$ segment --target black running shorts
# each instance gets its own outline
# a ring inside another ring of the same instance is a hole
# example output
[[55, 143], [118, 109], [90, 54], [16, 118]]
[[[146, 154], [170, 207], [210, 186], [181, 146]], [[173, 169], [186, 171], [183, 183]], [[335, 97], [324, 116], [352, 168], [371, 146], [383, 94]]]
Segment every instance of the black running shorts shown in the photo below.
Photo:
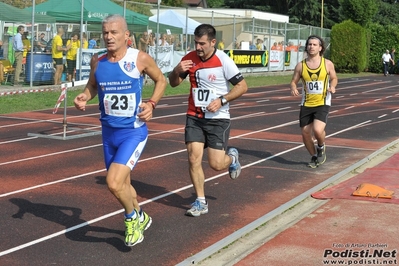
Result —
[[204, 148], [209, 147], [215, 149], [222, 150], [226, 150], [228, 142], [230, 130], [230, 119], [211, 119], [199, 118], [192, 116], [186, 116], [185, 139], [185, 143], [194, 142], [199, 142], [204, 143]]
[[329, 112], [330, 106], [326, 105], [322, 105], [322, 106], [313, 107], [309, 107], [301, 106], [300, 111], [299, 117], [300, 127], [303, 127], [307, 125], [312, 123], [316, 119], [321, 121], [327, 124], [327, 120]]

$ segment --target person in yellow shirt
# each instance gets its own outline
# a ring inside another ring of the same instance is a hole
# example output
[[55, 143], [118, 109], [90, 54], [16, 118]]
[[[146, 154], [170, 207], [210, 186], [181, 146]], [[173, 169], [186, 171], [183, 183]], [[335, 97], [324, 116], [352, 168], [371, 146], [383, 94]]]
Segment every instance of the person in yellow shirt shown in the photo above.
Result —
[[88, 49], [89, 42], [88, 42], [86, 33], [83, 33], [82, 36], [82, 48], [84, 49]]
[[53, 37], [52, 44], [52, 54], [53, 62], [54, 60], [56, 66], [56, 70], [54, 76], [54, 84], [57, 85], [61, 84], [61, 78], [63, 70], [63, 53], [64, 51], [68, 51], [69, 47], [64, 47], [62, 37], [64, 33], [64, 30], [61, 26], [57, 31], [57, 35]]
[[29, 39], [28, 38], [29, 33], [28, 32], [24, 32], [24, 34], [22, 36], [22, 41], [24, 49], [23, 50], [23, 58], [26, 58], [28, 51], [30, 51], [31, 47], [31, 43]]
[[224, 40], [223, 39], [219, 41], [217, 48], [219, 50], [224, 50], [225, 46], [224, 44]]
[[78, 33], [74, 33], [71, 35], [71, 39], [67, 41], [67, 47], [69, 47], [68, 51], [66, 55], [67, 69], [67, 78], [68, 82], [71, 82], [73, 78], [74, 80], [75, 78], [76, 61], [77, 53], [77, 49], [80, 48], [80, 42], [78, 39]]

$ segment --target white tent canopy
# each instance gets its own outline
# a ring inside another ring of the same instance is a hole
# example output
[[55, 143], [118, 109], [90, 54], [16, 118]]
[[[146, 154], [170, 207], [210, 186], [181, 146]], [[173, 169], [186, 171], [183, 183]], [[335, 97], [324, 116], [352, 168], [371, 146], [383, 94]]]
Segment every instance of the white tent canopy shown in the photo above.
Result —
[[[202, 23], [198, 22], [185, 16], [178, 13], [172, 10], [168, 10], [164, 12], [159, 14], [159, 23], [183, 29], [183, 33], [186, 34], [194, 34], [194, 29]], [[157, 15], [156, 15], [149, 17], [149, 20], [156, 23], [157, 21]]]

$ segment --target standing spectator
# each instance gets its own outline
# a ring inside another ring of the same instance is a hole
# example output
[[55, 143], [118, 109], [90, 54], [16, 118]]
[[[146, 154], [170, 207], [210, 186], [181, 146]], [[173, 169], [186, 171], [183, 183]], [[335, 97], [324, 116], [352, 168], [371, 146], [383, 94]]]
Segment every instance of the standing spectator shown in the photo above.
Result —
[[182, 46], [184, 51], [191, 51], [193, 47], [191, 43], [187, 40], [185, 34], [183, 37], [183, 41]]
[[84, 34], [83, 32], [82, 37], [81, 43], [82, 49], [88, 49], [88, 45], [87, 34], [85, 33]]
[[390, 75], [394, 75], [395, 73], [395, 54], [396, 50], [397, 49], [393, 48], [391, 49], [391, 53], [390, 53], [392, 61], [390, 63]]
[[[169, 82], [172, 87], [176, 87], [188, 76], [191, 83], [191, 88], [188, 100], [188, 108], [186, 117], [185, 140], [188, 156], [189, 172], [197, 197], [191, 208], [185, 214], [194, 217], [208, 213], [208, 204], [205, 198], [204, 184], [205, 176], [202, 166], [202, 160], [205, 148], [208, 148], [208, 161], [211, 168], [217, 171], [229, 169], [230, 178], [235, 179], [240, 175], [241, 166], [238, 160], [239, 155], [237, 149], [231, 147], [226, 154], [230, 128], [230, 122], [229, 103], [244, 94], [248, 88], [243, 76], [234, 62], [227, 54], [220, 50], [216, 49], [216, 29], [210, 24], [201, 24], [194, 30], [195, 40], [195, 51], [190, 52], [182, 58], [180, 62], [169, 75]], [[209, 93], [209, 97], [200, 97]], [[233, 86], [230, 90], [230, 82]]]
[[75, 75], [76, 65], [77, 49], [80, 48], [80, 42], [78, 39], [78, 33], [73, 33], [70, 40], [68, 40], [66, 46], [68, 50], [67, 51], [66, 57], [67, 67], [67, 78], [68, 82], [71, 82], [73, 78], [74, 79], [76, 78]]
[[17, 27], [17, 34], [14, 36], [13, 41], [13, 46], [15, 61], [15, 66], [16, 64], [14, 76], [14, 81], [13, 85], [16, 86], [20, 85], [20, 77], [22, 70], [23, 53], [25, 48], [23, 44], [22, 37], [24, 33], [24, 26], [21, 25]]
[[264, 50], [263, 47], [263, 46], [262, 42], [260, 38], [257, 39], [256, 48], [258, 50]]
[[383, 66], [384, 76], [387, 76], [389, 73], [389, 67], [390, 63], [391, 63], [395, 64], [394, 63], [389, 52], [389, 50], [385, 50], [387, 51], [382, 55], [382, 60]]
[[218, 44], [217, 49], [222, 50], [226, 49], [225, 48], [224, 39], [221, 39]]
[[88, 47], [88, 49], [97, 49], [98, 47], [98, 43], [97, 45], [98, 38], [94, 36], [89, 40]]
[[158, 46], [162, 46], [169, 45], [169, 43], [167, 41], [167, 35], [168, 34], [164, 33], [162, 34], [161, 35], [161, 36], [158, 41]]
[[55, 63], [55, 67], [56, 69], [54, 75], [54, 84], [57, 85], [61, 84], [61, 77], [64, 69], [63, 56], [63, 52], [69, 51], [68, 50], [68, 48], [63, 46], [63, 42], [62, 37], [64, 33], [64, 29], [61, 27], [57, 29], [57, 33], [54, 37], [52, 41], [52, 56], [53, 60]]
[[[296, 96], [300, 95], [296, 85], [301, 79], [303, 84], [302, 91], [302, 98], [299, 117], [299, 121], [302, 133], [302, 139], [307, 150], [311, 156], [311, 160], [307, 167], [315, 168], [322, 164], [326, 161], [325, 146], [325, 129], [331, 104], [331, 94], [335, 93], [338, 80], [334, 65], [330, 60], [324, 58], [323, 54], [325, 50], [325, 42], [318, 36], [312, 35], [307, 38], [306, 44], [307, 58], [297, 64], [290, 84], [291, 95]], [[317, 148], [315, 147], [314, 138], [317, 140]]]
[[[138, 202], [136, 189], [131, 185], [130, 175], [145, 147], [148, 137], [148, 129], [146, 123], [152, 118], [154, 109], [164, 93], [167, 83], [165, 78], [153, 59], [146, 53], [126, 46], [129, 33], [126, 21], [121, 15], [115, 14], [105, 18], [102, 23], [102, 31], [107, 50], [93, 56], [90, 63], [91, 68], [88, 82], [83, 92], [76, 97], [74, 101], [75, 107], [79, 110], [84, 111], [87, 103], [98, 94], [102, 132], [104, 159], [107, 171], [106, 180], [109, 190], [124, 208], [125, 238], [125, 245], [133, 246], [143, 241], [144, 237], [143, 233], [152, 223], [151, 217], [143, 211]], [[154, 81], [155, 86], [150, 100], [143, 102], [142, 95], [143, 76], [144, 72]]]
[[130, 33], [127, 43], [128, 47], [130, 47], [135, 49], [137, 48], [136, 43], [135, 35], [132, 33]]
[[147, 52], [148, 46], [150, 42], [150, 40], [149, 35], [147, 31], [144, 31], [139, 40], [138, 48], [140, 51]]
[[278, 50], [279, 49], [278, 46], [277, 42], [274, 42], [272, 48], [271, 46], [271, 50]]
[[23, 62], [27, 61], [26, 60], [27, 53], [30, 52], [31, 47], [31, 43], [28, 37], [29, 36], [29, 32], [24, 32], [24, 34], [22, 36], [22, 40], [24, 48], [23, 53]]
[[252, 41], [249, 41], [249, 49], [252, 50], [257, 50], [257, 48], [255, 44], [254, 45]]
[[34, 48], [36, 52], [44, 52], [46, 48], [47, 44], [47, 41], [43, 38], [45, 37], [45, 33], [42, 32], [39, 36], [39, 38], [35, 38], [34, 43], [35, 47]]

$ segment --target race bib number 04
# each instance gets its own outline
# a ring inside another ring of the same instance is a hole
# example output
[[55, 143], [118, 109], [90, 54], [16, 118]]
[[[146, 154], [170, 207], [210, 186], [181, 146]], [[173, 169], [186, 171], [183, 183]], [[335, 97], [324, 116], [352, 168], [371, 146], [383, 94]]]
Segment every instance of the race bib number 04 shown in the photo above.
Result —
[[321, 94], [323, 93], [324, 83], [323, 81], [309, 81], [311, 82], [306, 82], [306, 87], [308, 94]]
[[193, 88], [192, 94], [193, 96], [194, 103], [196, 107], [207, 107], [213, 100], [217, 98], [217, 97], [213, 89]]
[[105, 113], [109, 115], [123, 117], [131, 117], [133, 116], [136, 109], [136, 95], [134, 94], [107, 94], [104, 98], [104, 105]]

